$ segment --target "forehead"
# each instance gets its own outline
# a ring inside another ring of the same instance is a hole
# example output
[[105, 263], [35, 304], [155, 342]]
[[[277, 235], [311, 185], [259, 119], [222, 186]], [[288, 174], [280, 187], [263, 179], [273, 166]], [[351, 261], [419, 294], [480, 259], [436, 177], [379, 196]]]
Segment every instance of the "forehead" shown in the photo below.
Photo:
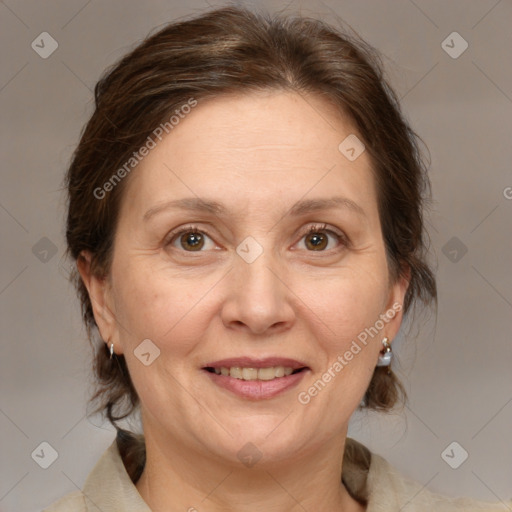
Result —
[[194, 145], [198, 153], [218, 154], [218, 159], [225, 155], [232, 159], [236, 157], [232, 150], [238, 149], [241, 153], [240, 160], [247, 154], [254, 156], [277, 155], [282, 154], [289, 158], [293, 154], [303, 154], [313, 152], [316, 158], [318, 153], [328, 152], [325, 157], [338, 151], [340, 132], [353, 133], [354, 129], [348, 119], [341, 116], [334, 106], [316, 95], [309, 95], [280, 91], [271, 90], [243, 94], [231, 94], [199, 102], [197, 107], [176, 126], [168, 138], [168, 147], [176, 150], [181, 144]]
[[173, 198], [196, 196], [201, 197], [217, 197], [246, 210], [252, 205], [261, 209], [289, 198], [295, 203], [298, 199], [339, 192], [356, 202], [371, 200], [374, 189], [369, 157], [364, 152], [352, 162], [339, 150], [340, 143], [356, 133], [352, 125], [333, 105], [317, 96], [277, 91], [266, 91], [251, 94], [222, 96], [199, 103], [188, 114], [183, 116], [168, 135], [164, 136], [141, 162], [131, 175], [125, 198], [132, 210], [150, 207]]

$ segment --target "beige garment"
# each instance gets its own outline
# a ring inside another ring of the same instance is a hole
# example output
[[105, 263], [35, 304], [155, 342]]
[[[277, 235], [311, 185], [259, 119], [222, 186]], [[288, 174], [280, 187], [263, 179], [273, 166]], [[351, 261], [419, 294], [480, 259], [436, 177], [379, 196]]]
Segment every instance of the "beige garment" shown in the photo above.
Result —
[[[367, 512], [476, 512], [480, 511], [493, 512], [512, 512], [512, 501], [489, 503], [466, 498], [451, 498], [430, 492], [419, 483], [404, 477], [382, 457], [369, 451], [365, 446], [351, 438], [347, 438], [343, 463], [342, 479], [349, 492], [357, 499], [367, 502]], [[115, 441], [106, 450], [88, 476], [82, 491], [76, 491], [65, 496], [42, 512], [152, 512], [142, 498], [127, 472]]]

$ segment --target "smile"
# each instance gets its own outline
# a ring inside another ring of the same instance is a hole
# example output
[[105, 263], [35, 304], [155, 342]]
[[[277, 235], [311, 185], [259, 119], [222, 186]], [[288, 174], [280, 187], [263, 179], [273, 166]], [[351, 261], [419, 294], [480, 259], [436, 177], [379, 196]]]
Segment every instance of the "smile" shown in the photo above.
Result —
[[298, 385], [299, 383], [311, 369], [302, 362], [292, 359], [280, 357], [268, 357], [263, 359], [250, 357], [237, 357], [207, 363], [202, 369], [215, 387], [225, 390], [244, 399], [253, 400], [271, 399]]
[[218, 375], [227, 376], [246, 381], [254, 381], [258, 380], [263, 381], [269, 381], [278, 378], [282, 378], [304, 370], [305, 368], [294, 369], [290, 367], [281, 366], [262, 368], [240, 367], [234, 366], [232, 367], [226, 367], [206, 368], [207, 371], [213, 372]]

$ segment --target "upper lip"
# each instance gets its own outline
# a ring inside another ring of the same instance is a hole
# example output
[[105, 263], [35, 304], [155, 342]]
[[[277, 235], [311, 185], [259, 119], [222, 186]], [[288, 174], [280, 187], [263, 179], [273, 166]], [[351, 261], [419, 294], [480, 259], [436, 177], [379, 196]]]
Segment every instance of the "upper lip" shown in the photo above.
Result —
[[278, 366], [288, 367], [294, 369], [307, 368], [307, 365], [299, 361], [290, 358], [274, 357], [261, 358], [245, 357], [235, 357], [211, 362], [205, 365], [204, 368], [219, 368], [224, 367], [228, 368], [232, 367], [255, 368], [259, 368], [280, 367]]

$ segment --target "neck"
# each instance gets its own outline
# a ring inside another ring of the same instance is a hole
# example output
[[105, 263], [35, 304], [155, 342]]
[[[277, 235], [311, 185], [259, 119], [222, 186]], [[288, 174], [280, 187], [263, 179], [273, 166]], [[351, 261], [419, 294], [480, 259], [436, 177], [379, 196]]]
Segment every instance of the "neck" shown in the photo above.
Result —
[[285, 463], [274, 463], [267, 465], [257, 463], [249, 468], [223, 461], [203, 453], [196, 453], [188, 447], [168, 440], [162, 441], [146, 435], [146, 464], [141, 477], [136, 484], [137, 490], [153, 512], [167, 512], [171, 510], [182, 510], [192, 512], [252, 512], [264, 510], [275, 512], [301, 512], [305, 510], [351, 512], [360, 512], [366, 509], [351, 497], [341, 481], [342, 462], [346, 432], [341, 436], [331, 439], [330, 443]]

